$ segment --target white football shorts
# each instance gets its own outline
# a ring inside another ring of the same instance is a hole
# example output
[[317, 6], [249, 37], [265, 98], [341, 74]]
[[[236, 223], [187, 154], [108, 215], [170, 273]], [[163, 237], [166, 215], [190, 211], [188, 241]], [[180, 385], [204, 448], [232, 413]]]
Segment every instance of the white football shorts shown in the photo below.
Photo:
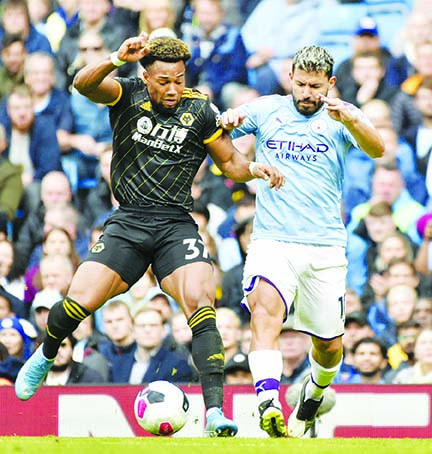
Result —
[[246, 296], [253, 292], [260, 279], [264, 279], [276, 288], [284, 303], [288, 315], [292, 303], [294, 303], [294, 329], [301, 331], [326, 340], [341, 336], [344, 331], [346, 276], [347, 262], [345, 252], [345, 248], [337, 246], [322, 246], [292, 243], [263, 239], [252, 240], [249, 246], [244, 269], [243, 286], [245, 297], [241, 303], [249, 310]]

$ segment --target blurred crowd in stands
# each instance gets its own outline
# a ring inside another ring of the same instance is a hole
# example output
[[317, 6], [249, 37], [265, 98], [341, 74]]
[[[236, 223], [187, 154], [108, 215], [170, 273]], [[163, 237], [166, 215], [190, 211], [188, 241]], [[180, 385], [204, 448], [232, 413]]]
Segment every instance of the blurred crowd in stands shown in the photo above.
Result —
[[[290, 95], [291, 57], [303, 45], [316, 44], [326, 46], [335, 59], [336, 88], [332, 94], [358, 106], [382, 134], [386, 148], [384, 157], [374, 161], [355, 148], [348, 153], [341, 209], [349, 234], [347, 250], [348, 264], [343, 368], [334, 383], [432, 383], [432, 0], [365, 0], [361, 1], [307, 0], [1, 0], [0, 11], [0, 384], [12, 385], [19, 369], [40, 341], [51, 306], [65, 294], [76, 267], [100, 235], [104, 221], [118, 205], [110, 190], [111, 131], [108, 106], [94, 104], [71, 87], [78, 69], [115, 51], [125, 39], [144, 31], [155, 36], [166, 33], [182, 39], [191, 47], [192, 57], [187, 66], [187, 85], [207, 94], [221, 111], [269, 94]], [[85, 383], [147, 383], [156, 379], [167, 379], [174, 366], [178, 382], [198, 382], [190, 351], [191, 331], [176, 301], [162, 291], [150, 269], [127, 293], [118, 296], [86, 320], [62, 344], [56, 362], [46, 378], [46, 386]], [[252, 383], [247, 357], [250, 336], [249, 315], [241, 306], [243, 265], [252, 229], [255, 206], [254, 182], [238, 185], [224, 177], [209, 158], [203, 163], [193, 184], [194, 209], [192, 213], [212, 257], [217, 281], [217, 321], [226, 351], [226, 383]], [[308, 371], [309, 336], [292, 329], [290, 316], [281, 331], [280, 346], [284, 360], [282, 383], [301, 383]], [[254, 158], [254, 136], [248, 136], [234, 141], [240, 152]], [[118, 68], [113, 77], [141, 77], [141, 67], [129, 63]]]

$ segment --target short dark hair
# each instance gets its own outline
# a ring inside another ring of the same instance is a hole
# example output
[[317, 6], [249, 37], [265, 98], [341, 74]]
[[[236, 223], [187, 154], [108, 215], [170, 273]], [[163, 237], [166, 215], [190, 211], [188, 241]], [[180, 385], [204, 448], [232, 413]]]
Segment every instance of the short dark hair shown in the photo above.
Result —
[[377, 338], [368, 337], [360, 339], [353, 345], [352, 349], [352, 353], [355, 354], [357, 349], [363, 344], [373, 344], [378, 346], [384, 359], [387, 359], [387, 348], [385, 344], [379, 339]]
[[25, 48], [25, 42], [21, 35], [16, 33], [12, 34], [6, 34], [8, 33], [4, 34], [1, 40], [2, 46], [2, 50], [8, 47], [17, 42], [21, 43]]
[[195, 200], [193, 206], [192, 212], [199, 214], [205, 217], [205, 218], [208, 223], [210, 220], [210, 212], [208, 208], [203, 202], [199, 200]]
[[414, 328], [420, 330], [421, 328], [421, 324], [418, 322], [414, 320], [410, 319], [397, 325], [396, 330], [398, 335], [401, 330]]
[[191, 53], [189, 47], [180, 39], [168, 37], [160, 37], [150, 40], [146, 46], [151, 50], [140, 60], [140, 64], [146, 69], [156, 61], [170, 62], [174, 63], [182, 60], [185, 64], [191, 57]]

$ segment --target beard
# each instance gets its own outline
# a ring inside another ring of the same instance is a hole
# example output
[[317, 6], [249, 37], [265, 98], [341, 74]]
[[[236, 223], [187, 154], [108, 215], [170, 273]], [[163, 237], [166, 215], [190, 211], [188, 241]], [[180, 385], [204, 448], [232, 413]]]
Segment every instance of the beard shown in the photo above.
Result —
[[[322, 107], [324, 103], [321, 101], [314, 101], [310, 99], [300, 99], [302, 100], [296, 99], [293, 95], [294, 105], [297, 111], [301, 114], [306, 116], [310, 116], [314, 114]], [[306, 101], [312, 104], [306, 106], [301, 103], [305, 101]]]
[[364, 372], [366, 371], [359, 371], [360, 375], [361, 375], [365, 377], [370, 378], [374, 376], [379, 373], [380, 374], [381, 374], [381, 370], [380, 368], [376, 368], [375, 370]]

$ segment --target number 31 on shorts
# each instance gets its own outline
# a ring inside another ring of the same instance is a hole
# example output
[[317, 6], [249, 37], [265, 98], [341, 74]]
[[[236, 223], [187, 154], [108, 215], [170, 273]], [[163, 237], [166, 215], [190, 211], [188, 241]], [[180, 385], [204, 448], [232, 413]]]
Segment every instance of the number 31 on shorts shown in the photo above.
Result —
[[192, 260], [202, 255], [204, 258], [208, 258], [209, 254], [202, 240], [194, 238], [184, 239], [183, 243], [187, 248], [185, 255], [185, 260]]

